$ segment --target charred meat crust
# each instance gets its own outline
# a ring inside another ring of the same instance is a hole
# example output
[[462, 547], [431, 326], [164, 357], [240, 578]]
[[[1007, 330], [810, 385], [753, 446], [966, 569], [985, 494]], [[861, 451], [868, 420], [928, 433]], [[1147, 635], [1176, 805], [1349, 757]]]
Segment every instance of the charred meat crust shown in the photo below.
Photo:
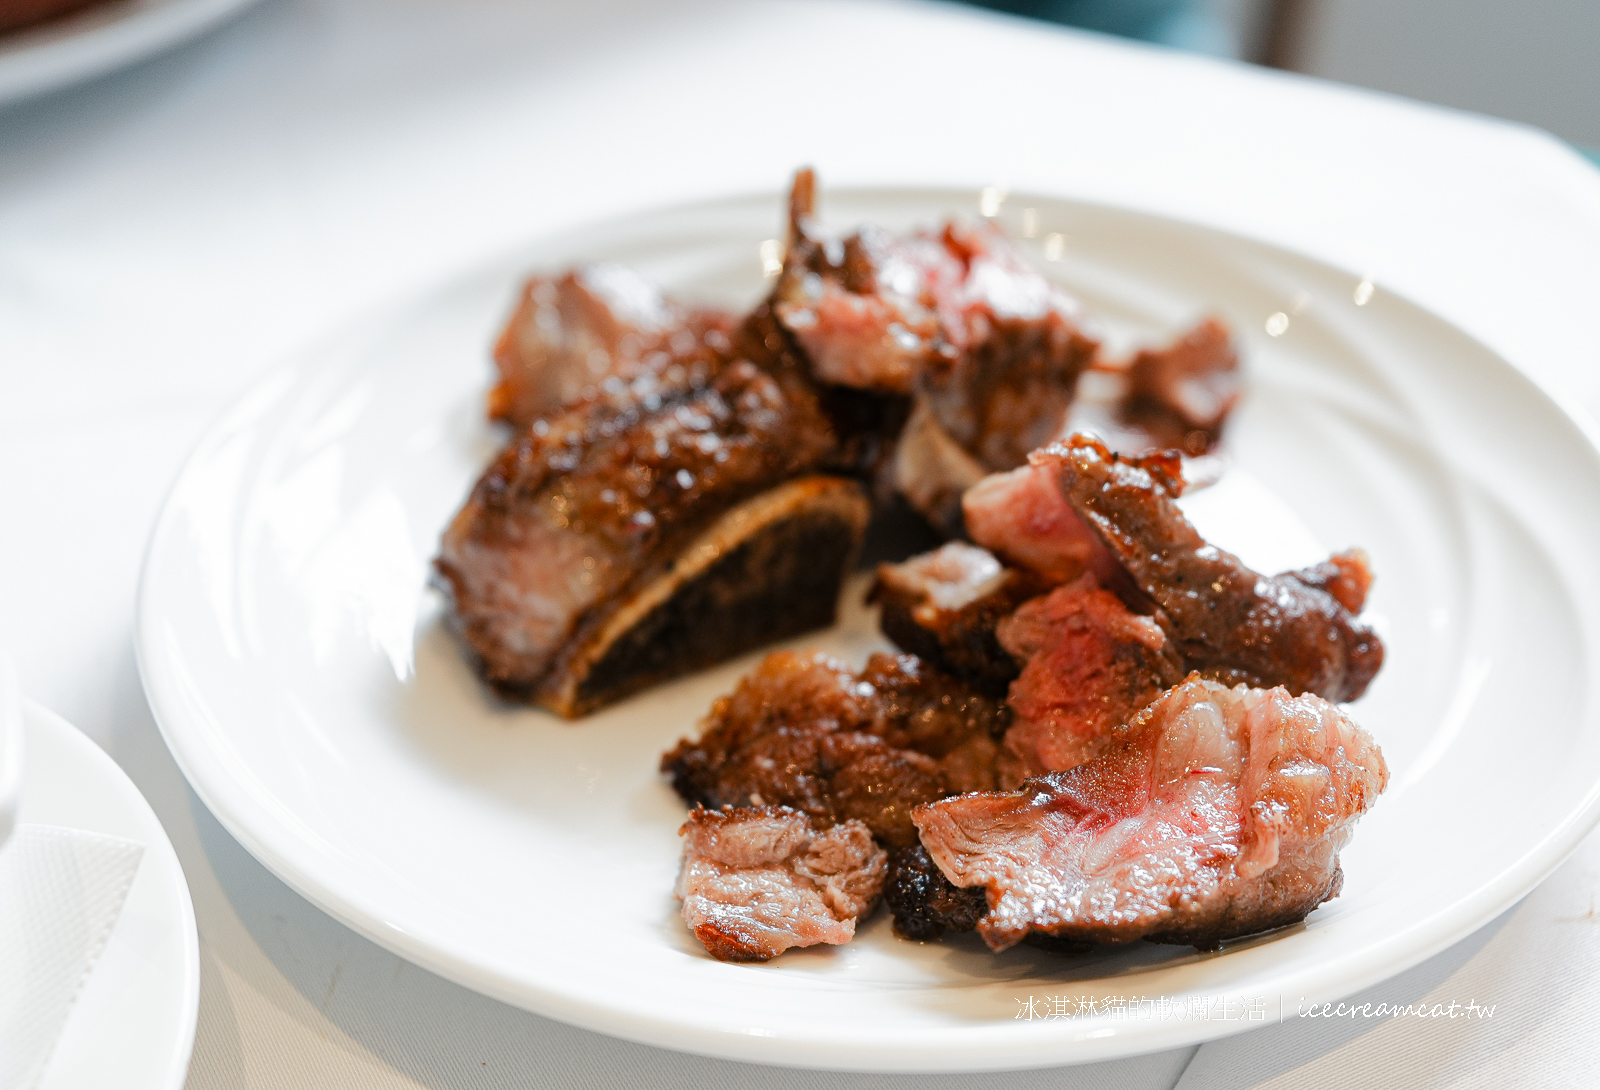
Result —
[[811, 476], [781, 485], [733, 509], [677, 554], [670, 569], [595, 621], [552, 675], [558, 681], [533, 694], [538, 703], [566, 717], [577, 717], [666, 679], [701, 669], [761, 646], [832, 624], [843, 580], [851, 570], [870, 512], [864, 489], [856, 482], [829, 476]]
[[895, 932], [904, 938], [920, 941], [937, 940], [947, 933], [971, 932], [988, 908], [982, 887], [964, 888], [955, 886], [939, 870], [920, 843], [889, 851], [887, 876], [882, 897], [893, 916]]
[[1170, 481], [1148, 466], [1118, 457], [1092, 437], [1079, 435], [1035, 453], [1029, 461], [1052, 470], [1063, 496], [1097, 533], [1145, 594], [1158, 605], [1163, 623], [1189, 667], [1229, 684], [1282, 685], [1294, 693], [1312, 692], [1336, 703], [1358, 699], [1382, 665], [1384, 649], [1376, 633], [1353, 615], [1351, 603], [1358, 609], [1371, 578], [1362, 553], [1349, 551], [1308, 572], [1264, 576], [1249, 569], [1234, 556], [1206, 543], [1177, 507]]
[[452, 594], [461, 633], [481, 661], [486, 680], [498, 686], [532, 691], [540, 686], [579, 631], [665, 569], [681, 549], [724, 513], [749, 497], [816, 468], [836, 447], [833, 430], [811, 390], [802, 383], [741, 360], [728, 364], [706, 387], [669, 399], [639, 398], [626, 408], [590, 404], [529, 426], [493, 461], [445, 533], [436, 567]]
[[772, 653], [731, 693], [715, 702], [697, 739], [686, 739], [662, 758], [661, 767], [685, 801], [715, 807], [784, 804], [806, 813], [819, 826], [850, 819], [860, 819], [884, 845], [903, 846], [916, 840], [909, 812], [916, 805], [954, 792], [992, 786], [997, 741], [1010, 719], [1004, 705], [974, 693], [907, 656], [874, 655], [859, 674], [822, 654]]

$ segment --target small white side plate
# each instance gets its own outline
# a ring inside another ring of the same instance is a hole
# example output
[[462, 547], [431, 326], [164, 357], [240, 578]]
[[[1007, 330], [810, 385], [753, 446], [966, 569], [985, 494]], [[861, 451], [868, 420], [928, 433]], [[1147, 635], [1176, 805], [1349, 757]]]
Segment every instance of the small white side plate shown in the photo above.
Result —
[[116, 925], [71, 1012], [38, 1090], [181, 1090], [186, 1077], [197, 1021], [200, 982], [197, 932], [189, 893], [178, 859], [157, 817], [132, 782], [107, 754], [60, 717], [31, 702], [25, 704], [28, 756], [19, 822], [47, 824], [114, 835], [143, 843], [146, 849]]

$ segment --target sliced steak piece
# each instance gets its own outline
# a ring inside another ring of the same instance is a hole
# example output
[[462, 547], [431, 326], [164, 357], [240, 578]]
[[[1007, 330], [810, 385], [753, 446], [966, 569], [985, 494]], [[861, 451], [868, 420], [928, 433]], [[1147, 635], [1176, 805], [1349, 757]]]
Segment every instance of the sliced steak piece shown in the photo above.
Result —
[[1229, 328], [1219, 318], [1206, 318], [1168, 348], [1138, 351], [1127, 367], [1128, 388], [1121, 405], [1123, 421], [1149, 435], [1149, 447], [1177, 449], [1192, 457], [1204, 454], [1219, 442], [1223, 427], [1243, 391], [1238, 356]]
[[[963, 496], [966, 530], [974, 541], [1012, 565], [1031, 571], [1053, 586], [1069, 582], [1090, 571], [1104, 585], [1115, 585], [1119, 579], [1126, 580], [1116, 557], [1062, 495], [1049, 469], [1034, 465], [1026, 465], [1007, 472], [988, 475]], [[1156, 456], [1163, 467], [1169, 464], [1164, 456]]]
[[907, 845], [916, 839], [909, 815], [913, 806], [955, 792], [993, 787], [997, 742], [1010, 718], [1005, 706], [928, 669], [911, 656], [873, 655], [859, 674], [823, 654], [772, 653], [729, 694], [715, 702], [697, 740], [686, 739], [662, 758], [661, 766], [685, 801], [711, 807], [785, 805], [806, 812], [819, 826], [858, 818], [886, 845]]
[[1077, 300], [1029, 266], [1014, 244], [995, 229], [950, 223], [940, 235], [944, 247], [959, 257], [966, 273], [936, 300], [945, 338], [957, 351], [938, 353], [921, 372], [918, 389], [941, 428], [990, 471], [1022, 465], [1030, 451], [1059, 435], [1075, 395], [1078, 379], [1098, 353], [1099, 343], [1082, 330], [1083, 312]]
[[1107, 753], [1085, 764], [1031, 781], [1015, 793], [975, 793], [919, 806], [913, 814], [922, 843], [941, 872], [958, 887], [983, 887], [989, 908], [976, 927], [990, 948], [1003, 950], [1035, 932], [1076, 941], [1119, 943], [1141, 939], [1203, 946], [1294, 922], [1340, 891], [1338, 856], [1359, 816], [1375, 802], [1389, 775], [1380, 751], [1368, 734], [1321, 697], [1221, 685], [1193, 675], [1139, 715]]
[[942, 537], [956, 536], [963, 528], [962, 495], [989, 474], [990, 469], [964, 448], [942, 427], [925, 398], [916, 398], [912, 403], [909, 415], [895, 445], [893, 458], [887, 469], [886, 488], [893, 494], [897, 494]]
[[685, 838], [682, 864], [675, 892], [683, 904], [683, 919], [712, 956], [725, 961], [765, 961], [793, 947], [848, 942], [854, 935], [857, 921], [869, 915], [878, 900], [886, 872], [886, 856], [860, 821], [847, 821], [816, 833], [805, 815], [787, 807], [769, 806], [715, 811], [696, 806], [679, 833]]
[[810, 387], [792, 374], [773, 374], [743, 359], [727, 364], [708, 386], [667, 401], [590, 402], [528, 426], [495, 459], [445, 533], [436, 567], [453, 596], [457, 623], [489, 682], [509, 695], [527, 696], [570, 714], [568, 664], [592, 645], [591, 639], [624, 604], [678, 567], [685, 550], [731, 510], [756, 495], [811, 471], [835, 452], [837, 434]]
[[737, 321], [730, 315], [714, 310], [689, 310], [666, 298], [656, 286], [626, 267], [610, 264], [582, 265], [559, 276], [533, 276], [524, 286], [519, 302], [495, 346], [494, 359], [501, 378], [489, 395], [488, 416], [520, 427], [584, 400], [607, 381], [630, 383], [642, 375], [658, 376], [667, 387], [679, 392], [704, 385], [728, 358]]
[[823, 382], [887, 393], [910, 394], [921, 369], [936, 355], [951, 351], [938, 309], [941, 299], [952, 295], [967, 273], [963, 261], [938, 236], [920, 232], [902, 238], [871, 224], [844, 240], [827, 233], [815, 218], [815, 176], [808, 168], [796, 173], [790, 197], [790, 233], [788, 250], [772, 296], [774, 313], [808, 358], [815, 376]]
[[1003, 647], [996, 635], [996, 625], [1026, 601], [1049, 590], [1048, 583], [1029, 572], [1004, 565], [987, 550], [962, 542], [950, 542], [938, 549], [897, 564], [880, 564], [869, 599], [881, 604], [880, 628], [896, 645], [939, 670], [965, 681], [987, 696], [1002, 698], [1020, 671], [1020, 663]]
[[952, 535], [960, 529], [959, 494], [985, 473], [1021, 465], [1028, 452], [1060, 433], [1080, 375], [1098, 351], [1098, 343], [1082, 331], [1079, 302], [1029, 266], [1013, 243], [991, 227], [949, 223], [939, 230], [897, 235], [870, 224], [844, 239], [829, 235], [814, 218], [815, 178], [809, 170], [798, 172], [790, 198], [790, 245], [771, 300], [775, 317], [807, 358], [813, 375], [823, 383], [911, 399], [911, 414], [889, 467], [890, 485], [939, 530]]
[[1364, 554], [1353, 550], [1304, 573], [1285, 573], [1270, 577], [1254, 572], [1235, 557], [1205, 542], [1176, 505], [1175, 477], [1150, 461], [1119, 458], [1093, 437], [1078, 435], [1031, 455], [1031, 467], [1048, 472], [1065, 500], [1095, 533], [1160, 611], [1160, 618], [1188, 666], [1220, 680], [1263, 687], [1281, 685], [1296, 693], [1311, 692], [1336, 702], [1359, 699], [1383, 663], [1384, 648], [1375, 632], [1356, 618], [1371, 578]]
[[1115, 731], [1184, 676], [1183, 664], [1155, 619], [1131, 613], [1119, 598], [1100, 587], [1087, 573], [1074, 582], [1025, 603], [998, 624], [998, 641], [1024, 668], [1011, 685], [1007, 701], [1015, 718], [1005, 737], [998, 766], [1001, 785], [1011, 787], [1048, 772], [1069, 769], [1099, 755], [1113, 739]]

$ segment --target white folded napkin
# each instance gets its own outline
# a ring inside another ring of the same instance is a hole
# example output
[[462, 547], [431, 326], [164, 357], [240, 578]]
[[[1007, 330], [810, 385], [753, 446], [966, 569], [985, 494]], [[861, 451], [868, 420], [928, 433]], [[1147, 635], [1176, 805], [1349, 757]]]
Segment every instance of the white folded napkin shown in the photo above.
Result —
[[22, 824], [0, 850], [0, 1088], [30, 1090], [38, 1083], [69, 1013], [115, 925], [144, 853], [143, 844], [113, 836], [38, 824]]

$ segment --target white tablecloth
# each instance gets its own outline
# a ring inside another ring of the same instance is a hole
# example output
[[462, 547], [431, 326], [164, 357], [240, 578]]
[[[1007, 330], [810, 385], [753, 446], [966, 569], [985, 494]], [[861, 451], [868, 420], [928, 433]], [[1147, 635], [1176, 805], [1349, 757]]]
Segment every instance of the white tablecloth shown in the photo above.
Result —
[[1493, 1019], [1301, 1020], [1214, 1045], [1090, 1068], [979, 1078], [888, 1079], [756, 1069], [617, 1042], [503, 1007], [400, 961], [315, 910], [256, 863], [191, 795], [160, 740], [138, 684], [131, 643], [134, 592], [144, 542], [170, 480], [208, 422], [272, 362], [351, 314], [551, 228], [648, 204], [780, 186], [797, 163], [817, 164], [826, 186], [887, 181], [1010, 185], [1153, 209], [1276, 240], [1366, 273], [1467, 328], [1564, 397], [1600, 410], [1600, 174], [1552, 139], [1525, 129], [1292, 77], [1078, 35], [948, 6], [880, 3], [597, 0], [269, 0], [217, 33], [140, 67], [0, 112], [0, 632], [29, 694], [85, 729], [129, 771], [164, 821], [190, 878], [203, 942], [203, 996], [190, 1087], [231, 1087], [945, 1085], [1183, 1087], [1331, 1085], [1346, 1078], [1411, 1085], [1592, 1085], [1600, 934], [1594, 911], [1600, 845], [1593, 841], [1517, 910], [1379, 991], [1387, 1000], [1497, 1003]]

